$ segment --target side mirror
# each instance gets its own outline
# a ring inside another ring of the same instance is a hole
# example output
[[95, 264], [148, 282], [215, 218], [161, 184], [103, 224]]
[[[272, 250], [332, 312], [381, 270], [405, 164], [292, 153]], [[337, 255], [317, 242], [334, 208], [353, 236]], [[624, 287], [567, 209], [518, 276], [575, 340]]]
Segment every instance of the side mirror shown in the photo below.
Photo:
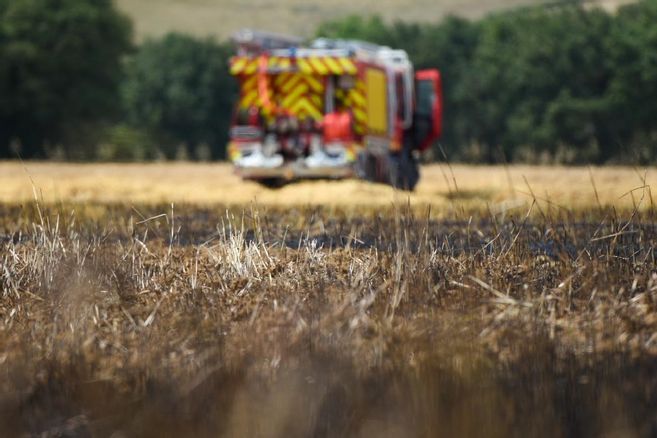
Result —
[[416, 95], [414, 117], [414, 127], [415, 147], [420, 150], [423, 151], [430, 147], [433, 142], [441, 136], [442, 132], [442, 115], [443, 111], [442, 88], [442, 84], [440, 72], [435, 69], [429, 69], [427, 70], [421, 70], [416, 73], [416, 84], [415, 89]]

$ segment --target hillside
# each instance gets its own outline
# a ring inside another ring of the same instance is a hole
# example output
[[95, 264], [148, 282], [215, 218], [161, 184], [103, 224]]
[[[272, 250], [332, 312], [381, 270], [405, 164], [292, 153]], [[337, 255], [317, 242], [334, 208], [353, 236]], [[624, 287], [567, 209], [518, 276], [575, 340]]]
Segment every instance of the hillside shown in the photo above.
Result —
[[[139, 40], [149, 36], [156, 37], [170, 31], [184, 32], [199, 36], [213, 35], [219, 38], [225, 38], [240, 28], [247, 27], [306, 36], [312, 35], [317, 25], [323, 21], [335, 19], [352, 14], [378, 14], [389, 20], [399, 19], [409, 21], [436, 21], [447, 14], [454, 14], [470, 18], [476, 18], [495, 11], [526, 5], [547, 3], [543, 0], [364, 0], [356, 2], [349, 0], [333, 0], [329, 2], [314, 0], [255, 0], [248, 3], [238, 0], [116, 0], [119, 7], [135, 20], [136, 33]], [[592, 2], [611, 8], [630, 0], [597, 0]]]

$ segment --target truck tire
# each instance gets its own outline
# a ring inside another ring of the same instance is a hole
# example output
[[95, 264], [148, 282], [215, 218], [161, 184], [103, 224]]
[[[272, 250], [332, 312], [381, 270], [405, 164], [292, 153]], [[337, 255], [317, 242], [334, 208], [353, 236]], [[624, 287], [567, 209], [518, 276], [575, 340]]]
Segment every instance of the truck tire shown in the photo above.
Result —
[[410, 148], [404, 148], [401, 152], [392, 154], [389, 157], [389, 184], [400, 190], [413, 191], [419, 180], [419, 167], [417, 161]]
[[272, 189], [278, 189], [282, 187], [286, 184], [287, 181], [281, 178], [277, 178], [273, 177], [275, 178], [264, 178], [254, 179], [255, 182], [267, 188]]
[[375, 157], [368, 152], [363, 150], [358, 156], [356, 164], [356, 175], [359, 179], [371, 182], [376, 182], [376, 161]]

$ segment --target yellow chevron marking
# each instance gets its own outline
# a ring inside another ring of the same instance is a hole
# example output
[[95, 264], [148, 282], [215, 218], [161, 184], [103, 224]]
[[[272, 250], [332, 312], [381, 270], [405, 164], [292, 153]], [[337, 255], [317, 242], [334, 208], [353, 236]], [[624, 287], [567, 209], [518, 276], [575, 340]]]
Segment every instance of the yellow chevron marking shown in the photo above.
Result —
[[366, 122], [367, 120], [367, 116], [365, 112], [363, 110], [355, 108], [353, 111], [354, 117], [360, 122]]
[[298, 75], [294, 75], [290, 80], [282, 85], [281, 89], [284, 93], [288, 93], [293, 88], [301, 82], [301, 76]]
[[301, 59], [297, 59], [297, 65], [299, 69], [301, 72], [309, 74], [313, 72], [313, 69], [306, 59], [300, 58]]
[[291, 64], [291, 62], [289, 58], [280, 58], [279, 63], [279, 68], [286, 70], [290, 68]]
[[253, 60], [248, 63], [248, 64], [244, 69], [244, 73], [248, 75], [253, 74], [257, 71], [258, 67], [258, 62], [257, 60]]
[[306, 99], [300, 99], [294, 106], [289, 109], [293, 112], [298, 115], [305, 111], [307, 113], [312, 117], [319, 120], [322, 116], [321, 112], [316, 108], [310, 104], [310, 102]]
[[310, 75], [304, 75], [303, 79], [308, 83], [313, 90], [321, 94], [324, 90], [324, 86], [323, 82], [319, 80], [315, 77]]
[[268, 67], [269, 69], [273, 69], [277, 67], [279, 60], [279, 58], [277, 57], [270, 57], [268, 63]]
[[320, 74], [324, 75], [328, 73], [329, 73], [327, 67], [323, 64], [319, 58], [309, 58], [309, 62], [312, 66], [314, 70]]
[[310, 98], [315, 106], [319, 108], [323, 106], [322, 98], [319, 96], [315, 94], [314, 94], [310, 96]]
[[258, 98], [258, 91], [256, 90], [252, 90], [244, 96], [241, 100], [241, 106], [244, 108], [248, 107], [253, 105]]
[[364, 107], [366, 103], [366, 100], [362, 94], [354, 90], [353, 90], [349, 93], [349, 97], [358, 105]]
[[330, 57], [325, 57], [321, 59], [323, 60], [325, 65], [330, 69], [333, 74], [340, 75], [344, 73], [344, 68], [334, 59]]
[[239, 74], [243, 69], [247, 62], [247, 58], [238, 58], [233, 63], [230, 70], [233, 75]]
[[291, 108], [291, 104], [296, 100], [302, 95], [308, 91], [308, 86], [305, 84], [301, 84], [295, 88], [291, 93], [284, 98], [282, 102], [282, 106], [287, 108]]
[[275, 82], [276, 87], [280, 87], [293, 76], [292, 75], [291, 73], [281, 73], [276, 77]]
[[242, 90], [244, 91], [248, 91], [257, 87], [257, 76], [253, 75], [243, 82], [242, 86]]
[[350, 59], [346, 58], [337, 58], [337, 59], [347, 74], [355, 74], [359, 71], [355, 65]]

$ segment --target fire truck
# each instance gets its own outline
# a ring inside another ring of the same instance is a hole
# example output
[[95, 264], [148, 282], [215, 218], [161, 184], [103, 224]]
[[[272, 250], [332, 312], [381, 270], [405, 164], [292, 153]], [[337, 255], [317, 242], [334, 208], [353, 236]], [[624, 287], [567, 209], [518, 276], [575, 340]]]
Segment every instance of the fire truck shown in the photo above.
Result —
[[316, 39], [305, 47], [299, 38], [269, 33], [243, 30], [232, 36], [238, 53], [230, 61], [230, 71], [239, 81], [239, 97], [231, 125], [228, 154], [241, 178], [257, 181], [268, 186], [278, 186], [287, 181], [312, 178], [332, 179], [354, 177], [390, 185], [405, 190], [413, 190], [419, 179], [418, 157], [442, 134], [442, 93], [440, 72], [434, 69], [415, 71], [405, 51], [354, 40]]

